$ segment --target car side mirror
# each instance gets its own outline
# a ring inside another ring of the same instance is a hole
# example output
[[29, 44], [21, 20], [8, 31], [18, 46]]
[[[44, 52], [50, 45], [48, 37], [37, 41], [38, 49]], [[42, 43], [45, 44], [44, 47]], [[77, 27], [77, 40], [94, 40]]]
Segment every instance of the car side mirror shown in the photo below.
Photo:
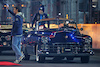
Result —
[[83, 28], [80, 28], [81, 31], [83, 31]]

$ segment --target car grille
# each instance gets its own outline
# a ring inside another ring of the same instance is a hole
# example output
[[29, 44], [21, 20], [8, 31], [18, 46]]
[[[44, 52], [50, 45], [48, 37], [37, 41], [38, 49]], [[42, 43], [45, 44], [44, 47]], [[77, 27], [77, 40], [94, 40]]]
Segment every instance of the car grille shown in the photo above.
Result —
[[66, 53], [71, 52], [75, 53], [78, 52], [82, 52], [83, 50], [82, 46], [77, 44], [52, 44], [54, 45], [49, 45], [48, 48], [49, 52], [52, 53], [57, 53], [59, 51], [61, 53], [65, 53], [68, 52]]
[[0, 36], [0, 45], [7, 46], [11, 46], [12, 42], [11, 44], [12, 40], [11, 42], [12, 39], [10, 35], [6, 35], [4, 36]]

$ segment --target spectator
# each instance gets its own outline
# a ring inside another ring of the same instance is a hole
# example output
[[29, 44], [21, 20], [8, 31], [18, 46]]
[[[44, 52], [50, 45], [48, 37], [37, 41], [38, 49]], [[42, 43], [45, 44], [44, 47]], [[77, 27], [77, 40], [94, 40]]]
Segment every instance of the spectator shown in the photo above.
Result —
[[[36, 28], [36, 22], [40, 20], [41, 19], [49, 18], [48, 17], [46, 13], [44, 13], [44, 6], [42, 6], [44, 5], [40, 6], [38, 14], [37, 12], [33, 18], [32, 23], [32, 28], [34, 23]], [[44, 24], [46, 23], [43, 22], [38, 24], [40, 25], [38, 26], [43, 25], [44, 25], [44, 27], [46, 26]], [[48, 22], [48, 26], [49, 28], [49, 24]]]

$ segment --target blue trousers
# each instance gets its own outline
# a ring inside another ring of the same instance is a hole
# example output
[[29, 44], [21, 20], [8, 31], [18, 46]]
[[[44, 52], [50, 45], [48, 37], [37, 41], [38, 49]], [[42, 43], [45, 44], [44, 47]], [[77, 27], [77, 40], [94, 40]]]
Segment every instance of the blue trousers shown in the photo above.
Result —
[[21, 36], [13, 36], [12, 39], [12, 48], [15, 53], [16, 57], [16, 60], [19, 60], [19, 57], [22, 56], [21, 49], [21, 43], [20, 45], [21, 41]]

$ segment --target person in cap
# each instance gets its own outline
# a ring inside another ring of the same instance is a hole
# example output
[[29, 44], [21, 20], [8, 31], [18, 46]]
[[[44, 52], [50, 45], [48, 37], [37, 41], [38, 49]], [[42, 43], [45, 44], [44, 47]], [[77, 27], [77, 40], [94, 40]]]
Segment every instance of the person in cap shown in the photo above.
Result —
[[[45, 13], [44, 12], [44, 6], [42, 6], [44, 5], [40, 6], [38, 13], [35, 14], [32, 20], [32, 28], [34, 23], [35, 25], [36, 28], [36, 22], [42, 19], [44, 19], [48, 18], [47, 14]], [[44, 25], [44, 28], [46, 28], [44, 24], [46, 23], [43, 22], [38, 24], [40, 25], [38, 26], [43, 25]], [[48, 26], [49, 28], [49, 24], [48, 22]]]

